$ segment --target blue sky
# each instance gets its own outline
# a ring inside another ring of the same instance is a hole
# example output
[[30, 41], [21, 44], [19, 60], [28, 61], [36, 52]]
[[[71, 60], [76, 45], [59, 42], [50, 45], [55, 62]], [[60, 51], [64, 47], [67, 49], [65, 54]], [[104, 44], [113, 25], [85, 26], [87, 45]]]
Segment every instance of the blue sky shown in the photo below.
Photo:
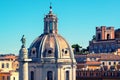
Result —
[[58, 26], [59, 34], [60, 34], [71, 44], [75, 44], [77, 43], [84, 47], [87, 47], [89, 43], [89, 42], [92, 38], [92, 37], [95, 33], [95, 27], [104, 25], [107, 26], [113, 26], [116, 28], [114, 29], [120, 28], [120, 0], [0, 0], [0, 53], [6, 54], [9, 53], [13, 53], [18, 54], [21, 46], [21, 44], [20, 40], [23, 34], [26, 36], [27, 40], [27, 48], [29, 47], [33, 40], [41, 34], [43, 33], [43, 21], [44, 15], [48, 13], [49, 12], [49, 8], [50, 2], [52, 2], [53, 10], [53, 11], [57, 16], [59, 20], [58, 22]]

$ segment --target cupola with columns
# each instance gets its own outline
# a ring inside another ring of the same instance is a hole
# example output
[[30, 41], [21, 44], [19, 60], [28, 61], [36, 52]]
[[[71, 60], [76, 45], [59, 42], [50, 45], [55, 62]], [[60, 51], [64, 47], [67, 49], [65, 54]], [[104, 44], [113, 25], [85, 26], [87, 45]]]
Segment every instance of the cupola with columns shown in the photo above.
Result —
[[47, 14], [44, 18], [44, 33], [57, 33], [57, 17], [53, 14], [52, 10], [52, 6], [50, 6], [50, 10], [48, 14], [48, 16]]

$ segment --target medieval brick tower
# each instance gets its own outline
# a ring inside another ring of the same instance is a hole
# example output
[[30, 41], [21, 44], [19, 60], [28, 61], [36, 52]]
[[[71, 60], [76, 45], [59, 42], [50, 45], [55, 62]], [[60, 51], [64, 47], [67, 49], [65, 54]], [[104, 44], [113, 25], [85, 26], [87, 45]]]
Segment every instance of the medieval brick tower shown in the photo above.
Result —
[[96, 40], [105, 40], [114, 39], [114, 27], [110, 27], [102, 26], [99, 28], [100, 27], [96, 27]]

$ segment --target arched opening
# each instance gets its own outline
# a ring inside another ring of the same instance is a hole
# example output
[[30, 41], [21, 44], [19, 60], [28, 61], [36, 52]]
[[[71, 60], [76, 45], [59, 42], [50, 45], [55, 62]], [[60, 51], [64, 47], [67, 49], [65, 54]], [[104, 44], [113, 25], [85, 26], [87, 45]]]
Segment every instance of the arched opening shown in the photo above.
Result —
[[52, 71], [48, 71], [47, 74], [47, 80], [53, 80], [53, 72]]
[[69, 71], [66, 71], [65, 80], [69, 80]]
[[35, 72], [31, 71], [31, 80], [34, 80], [34, 73]]
[[110, 39], [110, 34], [107, 34], [107, 40]]
[[49, 28], [51, 34], [53, 30], [53, 22], [51, 20], [49, 23]]
[[98, 40], [101, 40], [101, 35], [102, 34], [98, 33]]

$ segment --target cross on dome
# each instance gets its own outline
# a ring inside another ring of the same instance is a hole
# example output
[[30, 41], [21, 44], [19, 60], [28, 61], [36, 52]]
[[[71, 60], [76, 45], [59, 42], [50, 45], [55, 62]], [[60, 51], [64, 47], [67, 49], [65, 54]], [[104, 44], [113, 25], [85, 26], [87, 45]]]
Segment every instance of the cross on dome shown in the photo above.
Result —
[[52, 13], [52, 3], [50, 3], [50, 9], [49, 13]]

